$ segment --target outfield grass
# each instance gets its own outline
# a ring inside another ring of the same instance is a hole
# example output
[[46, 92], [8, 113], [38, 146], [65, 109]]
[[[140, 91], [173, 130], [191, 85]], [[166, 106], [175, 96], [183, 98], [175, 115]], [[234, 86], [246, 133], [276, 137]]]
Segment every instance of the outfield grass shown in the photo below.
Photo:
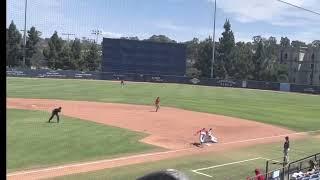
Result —
[[46, 123], [50, 114], [46, 112], [38, 111], [16, 110], [7, 109], [7, 168], [9, 172], [17, 170], [48, 166], [74, 162], [93, 160], [115, 157], [122, 155], [127, 155], [133, 153], [149, 152], [149, 151], [157, 149], [153, 146], [137, 142], [141, 139], [146, 136], [141, 133], [133, 132], [118, 128], [102, 125], [92, 122], [62, 116], [59, 124], [57, 123]]
[[[184, 157], [168, 160], [164, 160], [155, 162], [136, 165], [132, 165], [118, 168], [108, 169], [92, 172], [76, 174], [54, 178], [56, 180], [75, 180], [98, 179], [110, 179], [114, 180], [135, 179], [151, 172], [168, 169], [176, 169], [186, 174], [192, 180], [205, 180], [212, 179], [205, 176], [193, 173], [191, 170], [224, 164], [239, 161], [260, 157], [271, 159], [276, 159], [281, 160], [282, 152], [282, 148], [281, 143], [273, 143], [264, 145], [254, 146], [243, 148], [233, 152], [232, 150], [217, 154], [213, 152], [201, 155]], [[244, 179], [248, 176], [253, 176], [255, 167], [264, 171], [266, 161], [260, 160], [255, 160], [253, 161], [245, 162], [234, 165], [228, 165], [217, 168], [205, 170], [200, 172], [213, 176], [214, 179]], [[319, 145], [320, 139], [310, 138], [311, 139], [296, 141], [291, 141], [290, 160], [293, 161], [320, 152]], [[270, 169], [275, 169], [281, 167], [278, 165], [271, 165]]]
[[320, 96], [314, 96], [302, 94], [290, 93], [281, 93], [269, 91], [250, 90], [246, 89], [223, 88], [176, 84], [135, 83], [129, 83], [122, 90], [120, 83], [107, 81], [79, 80], [38, 79], [20, 78], [7, 78], [7, 97], [34, 98], [39, 98], [94, 101], [139, 104], [151, 105], [156, 97], [160, 95], [161, 101], [161, 105], [181, 108], [191, 110], [219, 114], [247, 119], [281, 126], [300, 131], [320, 130], [319, 116], [320, 118]]

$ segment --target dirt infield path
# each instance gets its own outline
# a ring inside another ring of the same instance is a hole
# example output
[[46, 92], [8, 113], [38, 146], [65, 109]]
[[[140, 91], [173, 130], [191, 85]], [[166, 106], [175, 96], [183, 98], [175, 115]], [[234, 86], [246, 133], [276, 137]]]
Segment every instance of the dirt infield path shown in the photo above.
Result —
[[[55, 107], [61, 106], [64, 115], [132, 130], [146, 133], [151, 135], [140, 141], [169, 149], [171, 149], [165, 152], [152, 153], [107, 160], [86, 163], [74, 164], [38, 170], [12, 173], [8, 175], [8, 179], [38, 179], [96, 170], [158, 160], [193, 154], [217, 151], [247, 146], [251, 144], [258, 144], [278, 141], [282, 141], [284, 135], [294, 133], [292, 131], [274, 126], [256, 122], [235, 118], [218, 115], [189, 111], [173, 108], [163, 107], [157, 112], [153, 112], [154, 108], [151, 106], [131, 105], [78, 101], [51, 100], [43, 99], [29, 99], [7, 98], [7, 108], [50, 111]], [[192, 147], [189, 143], [198, 142], [198, 137], [193, 135], [195, 131], [204, 127], [212, 127], [215, 134], [219, 139], [219, 143], [202, 149]]]

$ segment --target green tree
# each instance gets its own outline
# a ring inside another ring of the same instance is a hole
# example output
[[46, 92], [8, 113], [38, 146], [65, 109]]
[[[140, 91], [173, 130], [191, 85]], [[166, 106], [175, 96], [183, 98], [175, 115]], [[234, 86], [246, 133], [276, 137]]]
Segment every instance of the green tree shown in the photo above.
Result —
[[148, 39], [145, 40], [148, 41], [163, 43], [176, 43], [176, 41], [171, 39], [168, 37], [164, 35], [153, 35]]
[[267, 39], [259, 35], [258, 36], [254, 36], [253, 39], [252, 46], [253, 44], [253, 50], [256, 51], [260, 42], [262, 42], [264, 45], [266, 43]]
[[46, 38], [44, 39], [40, 38], [40, 39], [36, 46], [36, 52], [32, 57], [31, 62], [32, 66], [33, 66], [39, 69], [40, 68], [47, 67], [47, 61], [43, 54], [43, 50], [48, 47], [48, 42], [50, 38]]
[[37, 52], [38, 51], [38, 47], [37, 45], [40, 40], [41, 32], [36, 30], [36, 28], [32, 26], [28, 32], [28, 38], [26, 44], [26, 62], [25, 62], [27, 67], [29, 67], [31, 66], [31, 62], [33, 57]]
[[222, 36], [219, 40], [219, 45], [217, 49], [217, 57], [215, 73], [216, 76], [222, 78], [228, 78], [233, 76], [235, 72], [234, 71], [232, 55], [232, 52], [235, 45], [235, 40], [234, 35], [231, 29], [231, 25], [228, 19], [227, 19], [224, 25], [225, 30], [222, 34]]
[[263, 41], [262, 39], [259, 39], [259, 41], [254, 43], [258, 44], [257, 45], [255, 52], [253, 56], [253, 72], [252, 70], [253, 79], [258, 80], [263, 80], [262, 77], [263, 72], [265, 67], [264, 68], [265, 63], [264, 63], [266, 55], [265, 56], [265, 51]]
[[287, 69], [282, 65], [278, 62], [279, 49], [279, 45], [281, 47], [286, 47], [288, 42], [288, 39], [286, 39], [282, 38], [282, 44], [278, 45], [275, 37], [271, 37], [268, 39], [264, 38], [260, 36], [256, 36], [255, 35], [253, 45], [254, 43], [254, 50], [255, 52], [253, 58], [253, 69], [252, 74], [253, 79], [257, 80], [266, 81], [279, 81], [277, 80], [285, 81], [286, 78], [287, 80]]
[[99, 49], [96, 44], [92, 43], [88, 51], [88, 52], [85, 53], [84, 60], [84, 69], [88, 71], [94, 71], [98, 70], [101, 61], [101, 57], [99, 53]]
[[279, 77], [282, 72], [283, 68], [281, 67], [278, 61], [279, 57], [279, 50], [280, 45], [277, 44], [277, 41], [275, 37], [270, 37], [266, 42], [266, 60], [267, 68], [265, 80], [270, 81], [277, 81], [278, 79], [278, 75]]
[[136, 36], [132, 37], [120, 37], [120, 39], [134, 40], [138, 40], [140, 39]]
[[232, 58], [234, 59], [234, 63], [233, 67], [235, 68], [234, 71], [234, 78], [238, 79], [242, 79], [246, 80], [254, 78], [253, 77], [251, 73], [252, 73], [253, 63], [252, 61], [253, 57], [253, 52], [251, 48], [251, 43], [237, 42], [234, 49], [232, 53]]
[[286, 37], [283, 38], [282, 36], [280, 42], [280, 47], [281, 47], [285, 48], [290, 47], [290, 39]]
[[191, 59], [191, 61], [195, 61], [198, 57], [198, 51], [197, 53], [199, 46], [198, 48], [199, 44], [199, 40], [198, 38], [194, 38], [190, 41], [188, 41], [184, 43], [186, 46], [186, 53], [187, 59]]
[[301, 41], [292, 41], [291, 44], [292, 47], [297, 48], [298, 48], [306, 46], [306, 43]]
[[199, 77], [200, 75], [200, 71], [196, 68], [194, 66], [197, 61], [198, 61], [199, 57], [198, 53], [199, 49], [199, 39], [197, 38], [193, 38], [193, 40], [185, 42], [184, 44], [186, 45], [186, 59], [187, 67], [186, 72], [187, 76], [192, 77]]
[[199, 72], [201, 77], [210, 77], [211, 71], [210, 71], [211, 66], [212, 54], [212, 40], [211, 38], [207, 38], [199, 43], [197, 54], [198, 54], [198, 58], [195, 63], [194, 66]]
[[38, 69], [43, 68], [41, 67], [46, 67], [47, 65], [47, 61], [46, 61], [44, 56], [43, 53], [43, 48], [42, 50], [39, 46], [39, 48], [37, 48], [36, 52], [32, 57], [31, 64]]
[[82, 46], [80, 40], [81, 39], [75, 39], [72, 44], [71, 47], [71, 57], [75, 66], [75, 68], [80, 69], [81, 69], [81, 64], [83, 63], [82, 58]]
[[59, 55], [59, 60], [61, 63], [61, 69], [64, 70], [75, 70], [76, 68], [76, 66], [72, 57], [71, 49], [70, 49], [69, 45], [65, 45], [62, 51]]
[[311, 44], [312, 47], [320, 47], [320, 40], [314, 40]]
[[269, 39], [266, 39], [264, 43], [266, 55], [267, 60], [266, 58], [267, 63], [266, 61], [267, 64], [271, 64], [275, 63], [278, 59], [279, 53], [279, 44], [278, 46], [277, 41], [275, 37], [269, 37]]
[[22, 38], [21, 34], [17, 28], [13, 21], [12, 20], [7, 31], [6, 43], [6, 47], [7, 55], [6, 65], [10, 67], [13, 67], [21, 65], [22, 50], [21, 45]]
[[43, 50], [43, 54], [44, 56], [47, 60], [48, 67], [52, 69], [59, 69], [63, 68], [63, 65], [60, 58], [61, 57], [60, 55], [62, 52], [64, 46], [64, 42], [63, 41], [58, 35], [56, 31], [55, 31], [48, 42], [48, 47]]

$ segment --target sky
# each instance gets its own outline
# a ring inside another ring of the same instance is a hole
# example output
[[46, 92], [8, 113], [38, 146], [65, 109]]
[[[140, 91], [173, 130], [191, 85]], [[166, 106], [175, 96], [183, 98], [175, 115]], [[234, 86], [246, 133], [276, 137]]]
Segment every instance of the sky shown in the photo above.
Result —
[[[95, 35], [91, 34], [93, 30], [97, 29], [103, 31], [98, 41], [101, 41], [102, 37], [117, 38], [124, 36], [138, 36], [141, 40], [154, 35], [164, 34], [170, 38], [180, 42], [191, 40], [195, 37], [201, 40], [213, 35], [213, 20], [214, 0], [28, 0], [27, 17], [27, 30], [34, 26], [42, 33], [42, 37], [46, 38], [51, 36], [55, 30], [64, 39], [68, 38], [61, 33], [71, 33], [76, 35], [71, 35], [69, 39], [87, 37], [85, 38], [96, 39]], [[253, 36], [260, 35], [267, 38], [271, 36], [276, 37], [279, 43], [281, 37], [287, 37], [292, 40], [299, 40], [309, 43], [316, 39], [320, 40], [320, 16], [287, 5], [274, 0], [217, 0], [216, 23], [216, 42], [223, 31], [223, 25], [228, 18], [237, 41], [252, 41]], [[19, 30], [24, 30], [24, 14], [25, 0], [7, 0], [7, 28], [12, 20], [13, 20]], [[320, 13], [320, 0], [286, 0], [286, 1]]]

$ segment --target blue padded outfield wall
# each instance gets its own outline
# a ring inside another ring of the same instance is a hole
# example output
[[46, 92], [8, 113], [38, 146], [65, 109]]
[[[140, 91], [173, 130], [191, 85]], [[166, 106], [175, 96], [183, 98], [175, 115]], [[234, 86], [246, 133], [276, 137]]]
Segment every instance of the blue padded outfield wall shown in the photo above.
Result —
[[122, 74], [127, 73], [143, 74], [164, 75], [169, 75], [184, 76], [186, 71], [186, 48], [184, 44], [174, 43], [159, 43], [144, 41], [133, 40], [119, 39], [115, 39], [103, 38], [103, 49], [102, 72], [110, 72]]
[[249, 80], [245, 81], [241, 80], [226, 80], [222, 79], [194, 78], [183, 76], [156, 75], [148, 74], [127, 74], [129, 73], [120, 74], [114, 73], [96, 72], [66, 71], [62, 70], [49, 70], [41, 69], [37, 70], [25, 69], [7, 68], [6, 73], [8, 77], [18, 77], [41, 78], [47, 78], [70, 79], [82, 79], [105, 80], [120, 80], [142, 82], [167, 83], [173, 83], [188, 84], [208, 86], [232, 87], [237, 88], [244, 88], [255, 89], [268, 90], [281, 91], [294, 92], [316, 94], [320, 94], [320, 86], [301, 85], [286, 83], [255, 81]]
[[100, 79], [100, 73], [98, 72], [86, 72], [67, 70], [53, 70], [41, 69], [35, 70], [27, 69], [11, 68], [7, 68], [6, 71], [6, 75], [9, 77], [20, 77], [39, 78], [47, 78], [66, 79], [92, 79], [97, 80], [95, 79]]

